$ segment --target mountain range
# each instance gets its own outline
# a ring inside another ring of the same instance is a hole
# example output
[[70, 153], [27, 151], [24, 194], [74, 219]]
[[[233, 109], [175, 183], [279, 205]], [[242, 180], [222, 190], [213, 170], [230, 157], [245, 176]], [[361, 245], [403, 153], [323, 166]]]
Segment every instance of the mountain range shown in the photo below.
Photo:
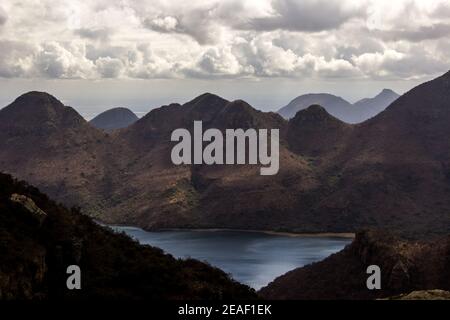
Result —
[[[104, 222], [139, 226], [148, 229], [173, 228], [226, 228], [270, 230], [300, 232], [353, 232], [366, 227], [379, 227], [400, 232], [411, 237], [448, 233], [450, 226], [450, 126], [450, 72], [438, 78], [416, 87], [399, 98], [384, 111], [369, 120], [356, 125], [345, 123], [329, 114], [322, 106], [314, 105], [296, 113], [292, 119], [286, 121], [278, 114], [258, 111], [242, 100], [229, 101], [208, 92], [184, 104], [170, 104], [153, 110], [127, 128], [109, 133], [94, 128], [73, 110], [46, 93], [32, 92], [23, 95], [0, 111], [0, 169], [32, 183], [62, 203], [81, 207], [84, 212]], [[247, 128], [280, 129], [280, 172], [275, 176], [259, 176], [259, 165], [217, 166], [196, 165], [174, 166], [169, 157], [174, 144], [170, 140], [170, 133], [177, 128], [192, 128], [194, 120], [202, 120], [204, 128]]]
[[298, 111], [303, 110], [314, 104], [321, 105], [326, 109], [328, 113], [341, 120], [348, 123], [359, 123], [373, 117], [385, 109], [400, 96], [390, 89], [385, 89], [373, 98], [362, 99], [353, 104], [340, 97], [326, 93], [301, 95], [293, 100], [286, 106], [280, 109], [278, 113], [286, 119], [290, 119], [294, 117]]

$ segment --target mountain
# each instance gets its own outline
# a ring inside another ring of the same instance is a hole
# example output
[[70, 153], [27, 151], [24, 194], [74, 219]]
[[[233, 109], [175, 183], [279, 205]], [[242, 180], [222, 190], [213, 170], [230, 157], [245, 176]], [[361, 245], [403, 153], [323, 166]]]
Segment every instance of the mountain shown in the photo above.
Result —
[[[308, 186], [310, 173], [305, 162], [281, 145], [280, 150], [281, 158], [290, 164], [289, 168], [296, 172], [294, 177], [282, 168], [275, 178], [259, 176], [259, 166], [240, 165], [236, 166], [214, 166], [200, 165], [193, 167], [188, 165], [174, 166], [170, 158], [171, 150], [175, 143], [170, 141], [171, 132], [178, 128], [186, 128], [192, 132], [194, 120], [202, 120], [204, 129], [212, 128], [280, 128], [283, 133], [288, 123], [275, 113], [265, 113], [255, 110], [243, 101], [228, 101], [209, 93], [200, 96], [183, 105], [173, 104], [153, 110], [137, 122], [114, 137], [122, 152], [117, 159], [127, 174], [111, 182], [114, 199], [130, 199], [130, 201], [121, 201], [110, 207], [100, 218], [107, 222], [133, 223], [138, 224], [147, 229], [178, 227], [194, 228], [198, 227], [207, 228], [217, 226], [233, 228], [241, 228], [243, 223], [264, 229], [270, 228], [280, 217], [281, 213], [271, 214], [271, 208], [277, 207], [284, 188], [278, 180], [291, 179], [283, 184], [292, 185], [293, 190]], [[253, 207], [255, 203], [248, 200], [258, 201], [258, 208]], [[106, 205], [115, 202], [107, 199]], [[261, 219], [261, 213], [269, 219]], [[134, 161], [130, 161], [129, 153]], [[300, 177], [294, 180], [295, 175]]]
[[[164, 228], [225, 228], [271, 230], [297, 232], [354, 232], [365, 227], [376, 227], [399, 232], [408, 237], [424, 237], [448, 234], [450, 226], [450, 190], [449, 186], [450, 168], [449, 85], [450, 72], [441, 77], [417, 87], [396, 100], [384, 111], [361, 124], [353, 125], [342, 122], [317, 105], [301, 110], [289, 122], [277, 114], [257, 111], [244, 101], [229, 101], [208, 92], [184, 104], [170, 104], [153, 110], [130, 126], [112, 134], [107, 134], [89, 125], [69, 107], [65, 107], [55, 99], [45, 94], [27, 94], [0, 112], [0, 169], [35, 184], [57, 200], [69, 205], [78, 205], [88, 214], [104, 222], [139, 226], [149, 230]], [[171, 150], [175, 143], [170, 141], [172, 130], [185, 128], [192, 132], [194, 120], [202, 120], [204, 129], [213, 128], [278, 128], [280, 132], [280, 170], [276, 176], [260, 176], [259, 165], [190, 165], [174, 166], [170, 158]], [[24, 106], [23, 99], [30, 100]]]
[[107, 153], [113, 150], [105, 133], [94, 128], [79, 115], [73, 108], [65, 106], [53, 96], [42, 92], [29, 92], [19, 97], [12, 103], [0, 111], [0, 170], [13, 173], [17, 177], [39, 186], [42, 190], [68, 205], [79, 205], [83, 207], [90, 205], [95, 205], [99, 188], [102, 188], [103, 180], [110, 165], [114, 160], [105, 160]]
[[299, 111], [289, 122], [287, 132], [287, 140], [289, 144], [289, 149], [298, 154], [309, 157], [319, 157], [324, 158], [327, 154], [334, 153], [342, 148], [347, 140], [344, 138], [349, 136], [353, 129], [353, 127], [331, 116], [322, 106], [316, 105], [312, 105], [306, 109]]
[[382, 111], [400, 96], [390, 89], [384, 89], [383, 91], [373, 98], [362, 99], [354, 104], [353, 105], [340, 97], [329, 94], [308, 94], [297, 97], [286, 106], [281, 109], [277, 112], [286, 119], [290, 119], [294, 117], [297, 112], [305, 109], [312, 105], [321, 105], [326, 109], [328, 113], [341, 120], [348, 123], [360, 123], [376, 115]]
[[[342, 299], [377, 299], [397, 296], [403, 293], [403, 298], [413, 291], [424, 290], [430, 290], [428, 297], [433, 293], [448, 297], [445, 292], [432, 290], [437, 289], [450, 290], [450, 236], [431, 242], [410, 242], [399, 239], [393, 235], [377, 231], [365, 231], [358, 233], [354, 241], [343, 250], [321, 261], [291, 271], [284, 275], [279, 277], [267, 286], [260, 290], [260, 295], [266, 299], [311, 300], [323, 299], [327, 300]], [[366, 283], [367, 279], [370, 275], [365, 272], [369, 265], [376, 265], [380, 267], [381, 273], [381, 290], [368, 290]], [[409, 295], [427, 296], [425, 292], [417, 293]]]
[[393, 102], [401, 96], [389, 89], [383, 89], [378, 95], [373, 98], [369, 98], [363, 99], [353, 104], [357, 110], [357, 115], [360, 119], [356, 122], [362, 122], [366, 120], [375, 116], [386, 109]]
[[98, 115], [89, 122], [92, 125], [96, 128], [105, 130], [105, 131], [109, 132], [113, 130], [125, 128], [137, 121], [138, 117], [130, 110], [126, 108], [113, 108], [102, 113]]
[[320, 205], [320, 211], [341, 213], [340, 224], [346, 220], [353, 225], [369, 225], [390, 229], [402, 229], [402, 224], [408, 224], [410, 231], [422, 234], [426, 232], [431, 233], [438, 230], [444, 234], [449, 232], [446, 226], [450, 225], [450, 216], [446, 213], [450, 205], [449, 171], [450, 165], [450, 141], [446, 138], [450, 133], [448, 125], [450, 118], [449, 108], [450, 94], [450, 72], [436, 79], [418, 86], [405, 94], [374, 118], [354, 127], [353, 132], [345, 143], [346, 147], [323, 167], [324, 172], [333, 172], [340, 177], [335, 189]]
[[352, 105], [347, 101], [340, 97], [335, 96], [330, 94], [322, 93], [317, 94], [310, 94], [302, 95], [292, 100], [289, 104], [282, 108], [277, 112], [286, 119], [292, 119], [298, 111], [305, 109], [312, 105], [319, 105], [324, 107], [327, 111], [329, 113], [335, 117], [341, 119], [345, 119], [350, 116], [354, 109]]
[[[0, 174], [0, 255], [2, 259], [0, 273], [0, 300], [41, 300], [56, 299], [61, 300], [124, 299], [128, 300], [157, 299], [191, 300], [202, 299], [210, 300], [225, 299], [255, 299], [256, 295], [253, 290], [232, 280], [225, 273], [218, 269], [193, 259], [179, 260], [154, 247], [140, 245], [126, 235], [115, 233], [108, 228], [101, 227], [76, 209], [70, 210], [54, 202], [35, 188], [24, 183], [14, 180], [8, 175]], [[66, 286], [67, 266], [76, 264], [81, 268], [81, 290], [68, 290]]]

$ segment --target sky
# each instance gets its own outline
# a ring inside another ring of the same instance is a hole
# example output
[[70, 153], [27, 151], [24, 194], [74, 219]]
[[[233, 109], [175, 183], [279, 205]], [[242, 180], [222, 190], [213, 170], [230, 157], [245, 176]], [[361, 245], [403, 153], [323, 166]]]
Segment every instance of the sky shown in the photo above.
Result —
[[64, 0], [1, 0], [0, 5], [0, 107], [6, 106], [22, 93], [33, 90], [49, 92], [65, 103], [75, 108], [85, 117], [90, 118], [104, 110], [120, 106], [128, 107], [140, 115], [155, 107], [174, 102], [183, 103], [205, 92], [216, 93], [230, 100], [243, 99], [262, 111], [277, 110], [300, 94], [326, 92], [338, 95], [352, 102], [362, 98], [374, 96], [384, 88], [390, 88], [401, 94], [421, 83], [447, 72], [450, 66], [450, 0], [191, 0], [187, 1], [155, 0]]

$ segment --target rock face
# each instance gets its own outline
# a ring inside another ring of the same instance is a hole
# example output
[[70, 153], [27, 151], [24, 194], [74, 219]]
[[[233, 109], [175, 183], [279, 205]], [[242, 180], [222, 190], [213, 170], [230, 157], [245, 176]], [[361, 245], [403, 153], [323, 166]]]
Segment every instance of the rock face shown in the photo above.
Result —
[[[190, 259], [182, 261], [165, 254], [159, 249], [148, 246], [142, 246], [123, 234], [118, 234], [98, 225], [75, 209], [70, 210], [53, 202], [35, 188], [14, 180], [9, 176], [0, 173], [0, 300], [43, 299], [73, 300], [108, 299], [252, 299], [256, 297], [253, 290], [232, 280], [222, 271], [195, 260]], [[68, 266], [77, 264], [81, 270], [82, 290], [67, 290], [66, 283], [67, 277], [66, 270]], [[40, 226], [36, 225], [36, 215], [45, 217]]]
[[[139, 226], [147, 229], [170, 228], [229, 228], [305, 232], [354, 232], [362, 228], [379, 227], [400, 232], [410, 237], [425, 237], [435, 234], [448, 234], [450, 230], [450, 150], [449, 73], [415, 88], [398, 99], [376, 117], [357, 125], [346, 124], [332, 116], [323, 108], [316, 105], [299, 112], [288, 122], [278, 114], [259, 112], [243, 101], [228, 101], [215, 95], [206, 93], [182, 105], [172, 104], [153, 110], [132, 125], [113, 134], [107, 134], [91, 126], [72, 109], [63, 105], [50, 95], [31, 92], [20, 97], [13, 103], [0, 111], [0, 168], [39, 187], [57, 200], [69, 206], [79, 206], [88, 214], [104, 222]], [[280, 132], [280, 170], [276, 176], [259, 176], [260, 166], [239, 165], [233, 166], [174, 166], [169, 155], [175, 143], [170, 141], [172, 130], [185, 127], [192, 132], [194, 120], [202, 120], [204, 129], [248, 128], [263, 129], [278, 128]]]
[[96, 128], [104, 130], [108, 132], [118, 129], [126, 128], [138, 120], [138, 117], [130, 110], [126, 108], [113, 108], [102, 113], [98, 115], [93, 119], [89, 123]]
[[[276, 279], [266, 287], [261, 289], [260, 294], [266, 299], [375, 299], [389, 297], [417, 290], [450, 289], [450, 237], [443, 238], [432, 242], [406, 242], [386, 233], [371, 231], [359, 232], [353, 242], [342, 251], [333, 255], [322, 261], [292, 271]], [[368, 265], [378, 265], [381, 270], [381, 290], [367, 290], [366, 281], [369, 276], [366, 272]]]

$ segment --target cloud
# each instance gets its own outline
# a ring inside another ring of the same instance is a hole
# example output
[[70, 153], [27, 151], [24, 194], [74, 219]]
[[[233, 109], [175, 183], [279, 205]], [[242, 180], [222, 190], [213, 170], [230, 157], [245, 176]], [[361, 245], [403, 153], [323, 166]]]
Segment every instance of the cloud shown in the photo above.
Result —
[[95, 64], [100, 75], [104, 78], [115, 78], [119, 77], [123, 70], [124, 66], [121, 60], [119, 59], [108, 57], [102, 57], [98, 59], [97, 59], [95, 63]]
[[110, 36], [112, 32], [111, 30], [105, 28], [95, 29], [83, 28], [78, 29], [74, 30], [74, 33], [82, 38], [87, 38], [85, 39], [104, 41], [102, 42], [108, 41]]
[[8, 20], [8, 16], [5, 10], [0, 6], [0, 26], [4, 25], [7, 21]]
[[401, 52], [389, 49], [383, 52], [369, 53], [363, 54], [359, 56], [355, 56], [353, 59], [354, 64], [367, 76], [376, 79], [393, 79], [397, 78], [410, 79], [419, 78], [427, 75], [440, 73], [444, 70], [448, 69], [448, 63], [441, 61], [422, 48], [418, 47], [415, 47], [408, 52]]
[[177, 16], [161, 16], [150, 18], [146, 17], [143, 21], [143, 25], [147, 28], [158, 32], [169, 33], [184, 34], [189, 36], [196, 40], [200, 44], [212, 44], [218, 41], [220, 29], [219, 25], [211, 19], [215, 8], [201, 8], [199, 9], [191, 10]]
[[294, 31], [315, 32], [336, 29], [349, 20], [356, 17], [362, 17], [364, 14], [364, 10], [357, 6], [347, 6], [343, 0], [304, 0], [300, 1], [292, 0], [273, 0], [272, 5], [274, 13], [268, 17], [254, 18], [238, 27], [245, 29], [261, 31], [269, 31], [279, 29]]
[[382, 39], [386, 41], [399, 41], [404, 40], [412, 42], [420, 42], [426, 40], [434, 40], [439, 39], [450, 36], [450, 24], [442, 23], [438, 23], [428, 26], [420, 26], [416, 28], [397, 30], [372, 30], [371, 32], [376, 34]]
[[0, 40], [0, 77], [9, 78], [15, 78], [27, 76], [33, 64], [33, 55], [35, 51], [34, 47], [28, 44], [20, 42], [14, 41], [4, 40]]
[[157, 31], [166, 32], [182, 32], [182, 28], [180, 28], [177, 18], [171, 16], [167, 16], [165, 17], [159, 17], [154, 19], [150, 19], [148, 18], [144, 20], [144, 24], [149, 28]]
[[400, 79], [430, 76], [447, 71], [450, 61], [448, 54], [450, 30], [450, 6], [447, 0], [362, 0], [357, 2], [348, 0], [192, 0], [188, 2], [173, 0], [94, 0], [89, 2], [78, 0], [42, 0], [17, 6], [13, 0], [3, 0], [0, 15], [0, 77], [73, 79], [132, 78], [146, 79], [159, 78], [199, 78], [206, 79], [229, 78], [271, 78], [283, 77], [301, 79], [313, 78], [321, 80], [333, 78]]
[[50, 42], [48, 43], [43, 43], [39, 48], [36, 54], [33, 62], [37, 75], [50, 78], [61, 78], [65, 79], [80, 78], [92, 78], [94, 69], [94, 63], [90, 60], [86, 58], [85, 52], [85, 48], [83, 44], [72, 43], [67, 46], [57, 42]]

